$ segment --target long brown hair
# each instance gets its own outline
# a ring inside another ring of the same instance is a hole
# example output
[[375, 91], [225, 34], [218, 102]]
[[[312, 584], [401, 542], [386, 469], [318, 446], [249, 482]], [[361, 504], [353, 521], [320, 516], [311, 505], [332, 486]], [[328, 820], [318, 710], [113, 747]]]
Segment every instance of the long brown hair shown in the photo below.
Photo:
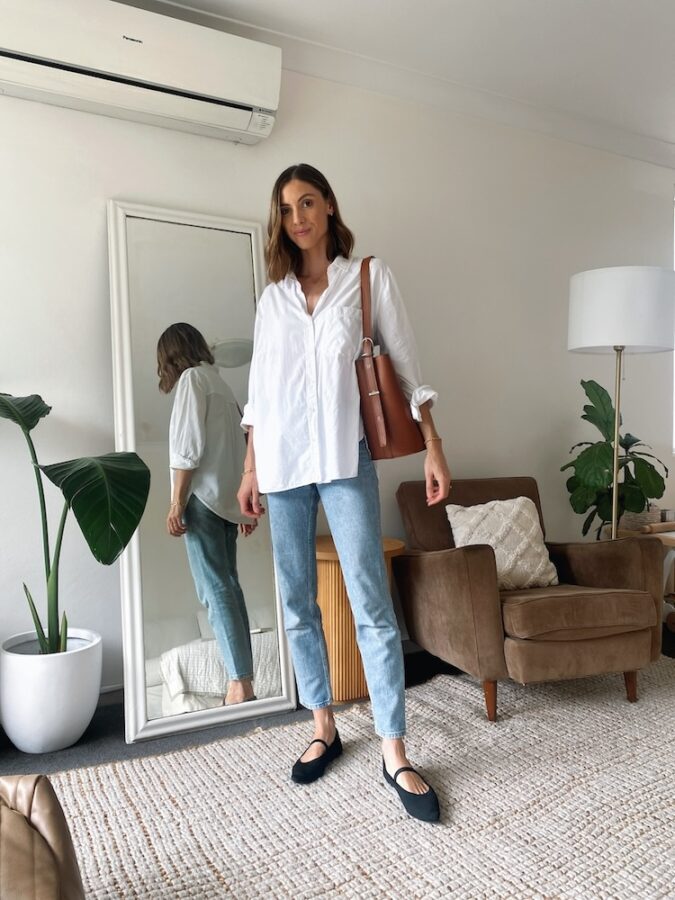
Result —
[[271, 282], [278, 282], [291, 272], [300, 275], [302, 256], [301, 251], [286, 234], [283, 228], [280, 209], [282, 189], [292, 180], [298, 180], [309, 183], [319, 191], [326, 201], [333, 205], [333, 215], [328, 218], [328, 242], [327, 253], [330, 261], [339, 255], [349, 258], [354, 245], [354, 236], [342, 219], [334, 192], [325, 176], [317, 169], [306, 163], [291, 165], [281, 173], [276, 181], [272, 192], [268, 224], [268, 239], [265, 251], [268, 276]]
[[185, 369], [198, 366], [201, 362], [214, 363], [214, 357], [203, 336], [196, 328], [187, 323], [174, 323], [163, 332], [158, 341], [157, 348], [157, 373], [159, 377], [159, 391], [169, 394]]

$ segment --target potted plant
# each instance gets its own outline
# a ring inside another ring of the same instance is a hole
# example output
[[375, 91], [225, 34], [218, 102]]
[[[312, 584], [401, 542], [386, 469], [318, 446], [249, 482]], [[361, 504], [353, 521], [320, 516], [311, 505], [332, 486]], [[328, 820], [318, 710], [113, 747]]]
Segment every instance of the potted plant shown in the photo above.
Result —
[[[66, 612], [59, 614], [59, 564], [67, 515], [71, 509], [93, 556], [104, 565], [111, 565], [124, 550], [139, 523], [145, 508], [150, 484], [150, 471], [135, 453], [113, 453], [43, 466], [39, 465], [30, 432], [52, 409], [38, 396], [16, 397], [0, 393], [0, 416], [17, 424], [26, 438], [35, 473], [40, 507], [47, 602], [47, 620], [44, 628], [28, 586], [24, 587], [35, 630], [10, 637], [0, 645], [0, 716], [7, 735], [18, 748], [26, 752], [49, 752], [69, 746], [80, 738], [93, 716], [99, 698], [102, 660], [101, 636], [91, 630], [69, 628]], [[65, 500], [52, 552], [50, 545], [44, 490], [43, 475], [61, 489]]]
[[[576, 458], [561, 467], [561, 472], [573, 467], [574, 473], [566, 483], [572, 508], [577, 513], [586, 515], [581, 532], [586, 536], [597, 515], [599, 522], [596, 533], [598, 540], [604, 526], [612, 522], [614, 409], [609, 393], [596, 382], [582, 380], [581, 384], [589, 401], [581, 417], [595, 426], [601, 433], [603, 441], [582, 441], [571, 448], [570, 453], [583, 446]], [[658, 458], [644, 449], [650, 447], [629, 432], [619, 437], [619, 475], [623, 474], [623, 480], [618, 483], [618, 519], [626, 512], [639, 513], [650, 506], [649, 501], [663, 496], [668, 469]], [[663, 477], [650, 460], [655, 460], [664, 471]]]

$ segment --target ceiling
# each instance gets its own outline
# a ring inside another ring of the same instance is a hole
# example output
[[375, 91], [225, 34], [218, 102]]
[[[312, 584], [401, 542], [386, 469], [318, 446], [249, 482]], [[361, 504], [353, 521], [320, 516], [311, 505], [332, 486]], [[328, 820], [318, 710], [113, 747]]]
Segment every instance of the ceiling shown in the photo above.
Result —
[[197, 21], [283, 47], [284, 68], [355, 85], [553, 135], [675, 168], [675, 3], [671, 0], [338, 0], [192, 0], [183, 4], [164, 0], [122, 0], [132, 4]]

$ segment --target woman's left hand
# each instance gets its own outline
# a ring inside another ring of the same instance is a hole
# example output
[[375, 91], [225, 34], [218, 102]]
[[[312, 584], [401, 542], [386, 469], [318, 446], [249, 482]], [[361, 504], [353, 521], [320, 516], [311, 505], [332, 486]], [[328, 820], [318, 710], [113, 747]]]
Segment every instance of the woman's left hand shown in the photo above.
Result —
[[451, 486], [451, 474], [441, 446], [440, 441], [434, 441], [427, 445], [427, 452], [424, 467], [426, 486], [426, 497], [428, 506], [438, 504], [448, 497]]
[[240, 523], [239, 528], [241, 534], [245, 537], [250, 536], [257, 527], [259, 523], [255, 520], [250, 523]]

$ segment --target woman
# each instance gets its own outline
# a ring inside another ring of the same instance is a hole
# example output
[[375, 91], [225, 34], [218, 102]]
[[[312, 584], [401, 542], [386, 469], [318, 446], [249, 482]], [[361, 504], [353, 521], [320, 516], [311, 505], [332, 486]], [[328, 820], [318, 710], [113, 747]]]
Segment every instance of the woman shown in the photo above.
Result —
[[170, 422], [169, 445], [172, 480], [172, 497], [166, 523], [169, 534], [185, 538], [189, 563], [198, 596], [207, 611], [229, 678], [224, 704], [230, 705], [255, 699], [252, 685], [253, 667], [248, 615], [237, 572], [236, 557], [237, 531], [248, 536], [258, 524], [240, 513], [235, 496], [247, 444], [239, 426], [240, 412], [231, 389], [221, 378], [214, 364], [214, 358], [202, 334], [188, 323], [176, 323], [167, 328], [159, 338], [157, 349], [159, 389], [167, 394], [177, 387]]
[[[241, 423], [250, 433], [238, 497], [242, 515], [261, 517], [260, 493], [267, 494], [274, 553], [284, 617], [302, 704], [314, 712], [314, 739], [292, 768], [294, 782], [313, 782], [342, 751], [332, 709], [326, 649], [316, 597], [315, 533], [317, 504], [321, 500], [337, 548], [353, 612], [377, 733], [382, 739], [384, 778], [395, 787], [408, 813], [418, 818], [435, 821], [439, 814], [436, 793], [410, 765], [405, 750], [404, 674], [401, 642], [388, 585], [382, 550], [377, 476], [363, 435], [354, 362], [361, 349], [360, 260], [350, 258], [354, 238], [342, 220], [335, 196], [325, 177], [313, 167], [303, 163], [286, 169], [278, 178], [272, 193], [266, 253], [270, 283], [261, 296], [256, 321], [248, 400]], [[412, 332], [393, 277], [381, 260], [371, 261], [373, 325], [378, 342], [390, 355], [425, 439], [427, 451], [424, 467], [429, 505], [439, 503], [448, 495], [450, 475], [429, 409], [437, 394], [421, 382]]]

